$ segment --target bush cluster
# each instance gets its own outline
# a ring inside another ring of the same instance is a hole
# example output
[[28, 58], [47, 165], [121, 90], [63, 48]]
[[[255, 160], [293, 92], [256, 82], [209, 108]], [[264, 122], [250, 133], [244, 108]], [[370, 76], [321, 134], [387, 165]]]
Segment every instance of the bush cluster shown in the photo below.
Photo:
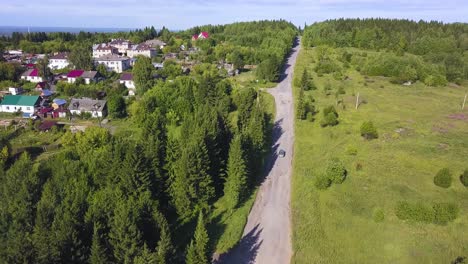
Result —
[[451, 203], [435, 203], [431, 206], [420, 203], [411, 204], [410, 202], [402, 201], [397, 204], [396, 209], [396, 215], [399, 219], [404, 220], [408, 220], [418, 222], [428, 223], [432, 223], [440, 225], [444, 225], [452, 221], [457, 218], [459, 212], [458, 205]]
[[466, 187], [468, 187], [468, 169], [466, 169], [460, 176], [460, 180], [462, 184]]
[[340, 184], [346, 179], [347, 173], [346, 169], [341, 161], [335, 158], [328, 163], [325, 173], [316, 178], [315, 185], [318, 189], [322, 190], [327, 188], [331, 186], [332, 182], [334, 184]]
[[447, 168], [442, 168], [444, 169], [439, 170], [435, 177], [434, 178], [434, 184], [440, 187], [444, 188], [448, 188], [451, 186], [452, 180], [452, 175], [449, 169]]
[[378, 134], [377, 130], [374, 125], [372, 121], [367, 121], [363, 123], [360, 128], [361, 136], [368, 140], [374, 139], [378, 138]]
[[337, 112], [334, 106], [329, 106], [323, 109], [323, 118], [320, 123], [321, 126], [323, 127], [330, 126], [334, 126], [338, 124], [339, 123], [338, 118], [339, 117]]

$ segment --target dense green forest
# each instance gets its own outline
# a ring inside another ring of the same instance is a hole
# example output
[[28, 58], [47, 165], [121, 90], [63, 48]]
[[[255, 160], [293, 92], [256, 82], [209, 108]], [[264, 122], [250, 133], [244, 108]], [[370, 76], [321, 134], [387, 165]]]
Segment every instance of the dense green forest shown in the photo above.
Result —
[[[215, 202], [222, 200], [226, 210], [232, 213], [254, 193], [261, 174], [265, 155], [269, 151], [272, 114], [266, 107], [260, 92], [252, 88], [235, 88], [216, 64], [204, 63], [195, 66], [189, 75], [183, 75], [180, 70], [168, 73], [170, 78], [149, 82], [145, 72], [147, 61], [141, 60], [135, 83], [140, 93], [137, 98], [123, 102], [118, 100], [109, 104], [109, 108], [118, 108], [112, 117], [120, 117], [123, 112], [129, 115], [123, 120], [131, 130], [111, 131], [103, 127], [88, 127], [85, 132], [54, 131], [36, 137], [59, 137], [59, 150], [49, 155], [36, 151], [18, 152], [12, 142], [20, 134], [35, 127], [29, 126], [15, 130], [14, 125], [1, 131], [0, 211], [0, 263], [209, 263], [216, 243], [209, 230], [213, 220], [210, 216]], [[274, 55], [280, 66], [295, 36], [294, 26], [281, 22], [252, 22], [219, 27], [229, 36], [229, 40], [217, 40], [206, 49], [214, 50], [225, 43], [237, 43], [236, 47], [250, 49], [258, 58], [255, 63]], [[248, 40], [242, 39], [241, 28], [256, 36], [257, 43], [265, 43], [260, 47], [248, 47]], [[60, 34], [37, 35], [43, 40], [62, 42]], [[281, 40], [271, 40], [273, 30], [280, 30]], [[108, 35], [97, 35], [85, 41], [98, 41]], [[274, 41], [281, 41], [283, 45], [269, 51]], [[79, 36], [62, 35], [79, 44]], [[123, 91], [109, 87], [108, 92], [119, 94]], [[14, 42], [21, 43], [21, 37], [13, 36]], [[24, 41], [41, 44], [32, 38]], [[243, 226], [238, 226], [239, 240]], [[271, 32], [265, 33], [265, 27], [269, 27]]]
[[[374, 19], [340, 19], [338, 20], [331, 20], [315, 24], [306, 28], [303, 37], [304, 45], [308, 47], [326, 45], [339, 48], [350, 47], [361, 49], [361, 51], [349, 51], [343, 53], [341, 60], [359, 66], [358, 70], [367, 75], [393, 77], [395, 82], [402, 82], [419, 80], [428, 85], [434, 86], [445, 85], [447, 81], [459, 83], [463, 80], [468, 79], [468, 24], [446, 24], [439, 22], [417, 22], [406, 20]], [[325, 73], [342, 71], [325, 52], [319, 59], [319, 67]], [[372, 51], [387, 51], [384, 53], [376, 53]], [[368, 53], [362, 51], [368, 49]]]

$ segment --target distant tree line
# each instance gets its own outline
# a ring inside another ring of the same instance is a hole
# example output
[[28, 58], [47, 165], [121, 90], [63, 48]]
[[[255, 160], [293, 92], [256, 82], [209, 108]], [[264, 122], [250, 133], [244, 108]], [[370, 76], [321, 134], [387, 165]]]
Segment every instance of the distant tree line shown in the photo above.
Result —
[[[431, 22], [387, 19], [338, 19], [317, 23], [307, 27], [304, 31], [303, 43], [307, 46], [318, 46], [325, 45], [338, 48], [349, 47], [354, 47], [366, 50], [383, 51], [388, 52], [377, 55], [362, 56], [362, 53], [352, 52], [344, 55], [343, 61], [364, 65], [362, 69], [365, 74], [394, 77], [394, 81], [399, 82], [420, 80], [429, 85], [444, 85], [447, 81], [458, 82], [464, 79], [468, 79], [468, 57], [463, 55], [468, 49], [468, 25], [460, 23], [448, 24], [432, 21]], [[325, 57], [319, 59], [318, 72], [327, 73], [337, 70], [338, 65], [333, 65], [333, 61]]]

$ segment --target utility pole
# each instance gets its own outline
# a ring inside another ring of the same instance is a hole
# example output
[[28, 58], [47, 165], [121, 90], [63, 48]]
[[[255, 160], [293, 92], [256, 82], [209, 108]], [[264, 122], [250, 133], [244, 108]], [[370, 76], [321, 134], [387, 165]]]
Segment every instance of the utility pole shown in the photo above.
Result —
[[465, 105], [468, 95], [468, 93], [466, 93], [464, 97], [464, 100], [462, 106], [462, 110], [464, 110]]
[[356, 103], [355, 108], [357, 111], [359, 104], [359, 95], [360, 97], [359, 91], [356, 98]]

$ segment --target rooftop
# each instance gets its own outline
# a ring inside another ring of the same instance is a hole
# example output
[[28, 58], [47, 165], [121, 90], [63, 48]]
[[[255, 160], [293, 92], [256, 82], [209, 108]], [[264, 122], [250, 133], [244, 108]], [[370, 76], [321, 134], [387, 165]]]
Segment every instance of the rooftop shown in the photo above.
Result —
[[104, 108], [106, 104], [106, 100], [96, 100], [88, 98], [77, 99], [73, 98], [70, 103], [68, 109], [69, 107], [69, 110], [92, 111], [102, 111]]
[[6, 95], [0, 105], [9, 105], [28, 106], [34, 106], [37, 102], [39, 100], [39, 96], [32, 96], [12, 95]]
[[60, 60], [67, 60], [68, 58], [68, 53], [66, 52], [60, 52], [62, 53], [57, 53], [57, 54], [50, 57], [49, 59]]
[[120, 80], [124, 81], [128, 80], [130, 80], [128, 81], [133, 80], [133, 75], [130, 73], [123, 73], [121, 76]]
[[129, 60], [129, 58], [127, 57], [123, 57], [113, 54], [109, 54], [102, 56], [96, 59], [98, 61], [122, 61]]
[[86, 79], [87, 78], [91, 78], [91, 79], [96, 77], [97, 73], [97, 71], [85, 71], [81, 76], [81, 77]]
[[77, 78], [82, 76], [85, 71], [83, 70], [73, 70], [69, 72], [67, 76], [69, 78]]
[[36, 69], [30, 69], [26, 71], [21, 75], [24, 76], [29, 76], [34, 77], [38, 76], [38, 70]]

